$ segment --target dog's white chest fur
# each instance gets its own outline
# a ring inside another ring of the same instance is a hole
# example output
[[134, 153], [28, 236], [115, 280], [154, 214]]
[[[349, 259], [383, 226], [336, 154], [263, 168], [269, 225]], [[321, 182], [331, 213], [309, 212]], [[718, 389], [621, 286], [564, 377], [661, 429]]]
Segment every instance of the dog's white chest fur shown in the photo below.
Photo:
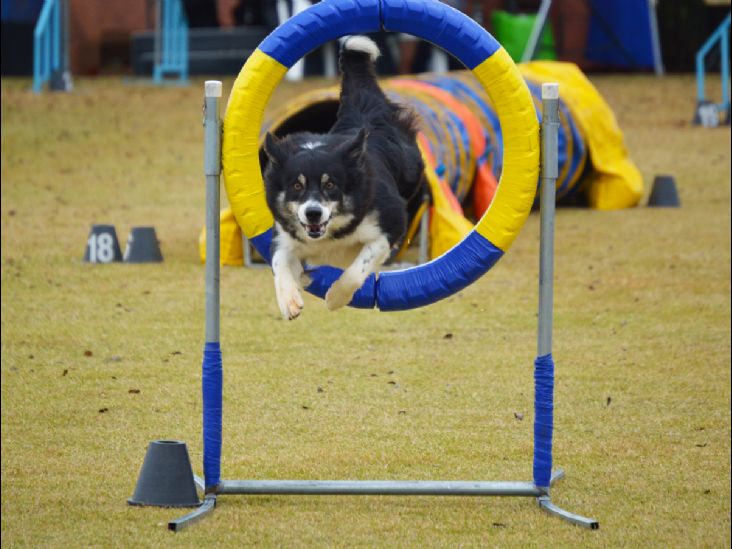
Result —
[[314, 240], [299, 241], [278, 227], [278, 233], [272, 260], [276, 291], [281, 312], [285, 319], [297, 318], [304, 304], [300, 292], [305, 281], [303, 274], [303, 262], [312, 265], [331, 265], [343, 268], [343, 273], [329, 288], [325, 297], [328, 308], [334, 310], [347, 305], [355, 293], [372, 273], [376, 272], [389, 256], [389, 241], [378, 225], [376, 214], [371, 214], [362, 221], [353, 233], [337, 239], [330, 238], [327, 233], [324, 237]]
[[378, 239], [383, 234], [375, 214], [368, 214], [358, 226], [355, 231], [341, 238], [334, 239], [327, 235], [317, 240], [307, 239], [303, 242], [297, 241], [284, 232], [280, 231], [278, 244], [289, 247], [297, 258], [312, 266], [330, 265], [341, 268], [345, 268], [352, 264], [363, 248], [365, 243], [372, 242]]

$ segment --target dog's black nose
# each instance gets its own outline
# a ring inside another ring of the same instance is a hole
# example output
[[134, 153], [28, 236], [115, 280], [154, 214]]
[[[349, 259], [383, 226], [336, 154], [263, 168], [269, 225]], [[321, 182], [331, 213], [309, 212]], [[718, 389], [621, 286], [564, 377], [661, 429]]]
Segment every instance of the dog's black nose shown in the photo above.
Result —
[[305, 211], [305, 216], [308, 221], [309, 222], [314, 224], [319, 223], [322, 215], [322, 209], [316, 206], [311, 207], [307, 207]]

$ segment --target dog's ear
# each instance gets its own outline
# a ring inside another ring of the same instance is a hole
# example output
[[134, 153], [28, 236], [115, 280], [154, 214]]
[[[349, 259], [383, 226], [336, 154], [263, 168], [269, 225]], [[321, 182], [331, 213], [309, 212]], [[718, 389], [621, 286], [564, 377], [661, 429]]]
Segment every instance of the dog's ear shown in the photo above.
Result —
[[349, 139], [338, 148], [338, 152], [348, 161], [355, 164], [361, 163], [365, 157], [367, 143], [368, 133], [365, 128], [361, 128], [357, 135], [353, 138]]
[[271, 165], [276, 166], [282, 166], [286, 159], [287, 155], [281, 140], [274, 136], [271, 132], [267, 132], [264, 143], [264, 150], [268, 158]]

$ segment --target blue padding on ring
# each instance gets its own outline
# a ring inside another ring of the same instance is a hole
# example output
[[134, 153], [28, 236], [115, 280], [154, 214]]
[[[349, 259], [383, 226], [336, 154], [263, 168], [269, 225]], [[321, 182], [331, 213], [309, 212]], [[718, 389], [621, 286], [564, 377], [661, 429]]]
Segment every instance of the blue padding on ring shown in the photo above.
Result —
[[381, 30], [380, 9], [381, 0], [324, 0], [288, 20], [277, 28], [260, 44], [259, 49], [288, 68], [309, 52], [322, 44], [348, 34], [362, 34]]
[[552, 464], [553, 407], [554, 365], [551, 353], [536, 358], [534, 374], [535, 382], [535, 408], [533, 478], [535, 486], [548, 488], [550, 484]]
[[272, 227], [265, 232], [253, 238], [249, 239], [251, 243], [267, 263], [271, 265], [271, 255], [272, 253], [271, 248], [273, 232]]
[[427, 40], [444, 49], [456, 57], [471, 70], [491, 56], [500, 48], [500, 44], [476, 22], [459, 11], [436, 0], [382, 0], [382, 20], [384, 30], [407, 33]]
[[409, 309], [426, 305], [447, 297], [471, 284], [491, 268], [504, 252], [473, 229], [460, 243], [444, 254], [431, 262], [401, 271], [384, 272], [378, 277], [377, 294], [377, 307], [383, 311], [392, 311]]
[[[324, 299], [329, 288], [341, 275], [343, 271], [339, 268], [328, 266], [323, 266], [311, 269], [306, 269], [307, 274], [311, 277], [312, 283], [305, 289], [310, 293]], [[376, 287], [377, 283], [375, 275], [371, 274], [367, 279], [360, 289], [356, 291], [349, 305], [349, 306], [357, 308], [373, 309], [376, 303]]]
[[203, 423], [203, 468], [206, 488], [213, 487], [220, 483], [220, 470], [222, 439], [222, 390], [223, 376], [222, 357], [219, 342], [205, 342], [202, 369]]

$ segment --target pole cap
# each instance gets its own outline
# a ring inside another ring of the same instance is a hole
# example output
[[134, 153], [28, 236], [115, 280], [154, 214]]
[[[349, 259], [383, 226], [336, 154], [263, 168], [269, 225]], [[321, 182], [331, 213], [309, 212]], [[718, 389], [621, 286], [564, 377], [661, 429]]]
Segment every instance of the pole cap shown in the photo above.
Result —
[[214, 80], [205, 81], [205, 97], [216, 98], [220, 98], [222, 95], [222, 82]]
[[542, 86], [542, 99], [559, 99], [559, 83], [543, 83]]

